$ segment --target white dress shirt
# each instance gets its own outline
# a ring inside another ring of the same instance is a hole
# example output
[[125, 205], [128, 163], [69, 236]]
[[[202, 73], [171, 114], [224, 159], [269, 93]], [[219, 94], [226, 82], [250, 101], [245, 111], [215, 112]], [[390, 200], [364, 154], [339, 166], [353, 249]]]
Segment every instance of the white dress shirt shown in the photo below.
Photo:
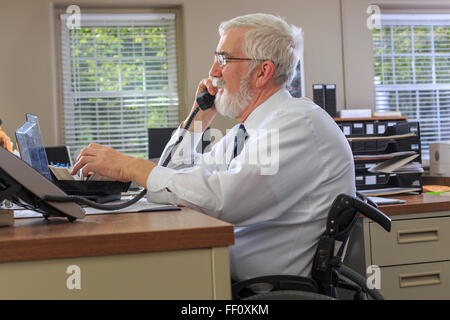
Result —
[[240, 154], [233, 159], [234, 138], [239, 124], [234, 127], [205, 154], [196, 153], [195, 148], [201, 138], [201, 133], [193, 133], [180, 129], [173, 135], [161, 158], [161, 162], [167, 157], [168, 151], [183, 130], [186, 135], [174, 154], [168, 167], [156, 166], [148, 177], [147, 186], [150, 201], [188, 206], [206, 214], [231, 223], [235, 226], [235, 243], [230, 249], [231, 276], [235, 280], [242, 280], [257, 276], [276, 274], [288, 274], [310, 276], [312, 263], [319, 236], [324, 232], [327, 213], [335, 197], [340, 193], [355, 194], [355, 179], [352, 153], [346, 138], [331, 117], [321, 108], [306, 98], [292, 98], [287, 90], [281, 89], [256, 108], [243, 123], [249, 136]]

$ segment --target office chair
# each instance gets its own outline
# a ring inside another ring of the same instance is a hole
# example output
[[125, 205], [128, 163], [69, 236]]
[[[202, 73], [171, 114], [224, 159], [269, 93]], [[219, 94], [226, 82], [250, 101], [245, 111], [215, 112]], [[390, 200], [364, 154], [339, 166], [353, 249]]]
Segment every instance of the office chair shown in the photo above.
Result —
[[[354, 300], [379, 300], [383, 299], [382, 295], [375, 289], [368, 288], [364, 277], [342, 263], [344, 259], [345, 254], [351, 232], [361, 213], [371, 219], [389, 232], [391, 227], [391, 219], [374, 206], [370, 205], [364, 197], [360, 198], [340, 193], [335, 199], [329, 211], [326, 223], [326, 230], [321, 236], [313, 259], [312, 278], [292, 275], [273, 275], [257, 277], [232, 284], [232, 298], [238, 300], [244, 299], [249, 300], [296, 300], [339, 299], [338, 289], [352, 290]], [[255, 294], [255, 292], [263, 291], [265, 292]], [[260, 290], [255, 290], [256, 286]]]

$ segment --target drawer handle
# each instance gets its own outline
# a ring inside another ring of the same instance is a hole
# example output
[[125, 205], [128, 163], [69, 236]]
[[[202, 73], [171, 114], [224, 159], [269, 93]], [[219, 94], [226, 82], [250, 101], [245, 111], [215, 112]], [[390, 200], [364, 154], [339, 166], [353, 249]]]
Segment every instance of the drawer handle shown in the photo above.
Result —
[[403, 230], [399, 230], [397, 234], [398, 236], [398, 243], [400, 244], [418, 242], [439, 241], [439, 228], [425, 228], [425, 229]]
[[423, 286], [439, 284], [441, 283], [440, 271], [432, 271], [434, 272], [429, 272], [410, 274], [399, 275], [400, 287], [405, 288], [403, 287]]

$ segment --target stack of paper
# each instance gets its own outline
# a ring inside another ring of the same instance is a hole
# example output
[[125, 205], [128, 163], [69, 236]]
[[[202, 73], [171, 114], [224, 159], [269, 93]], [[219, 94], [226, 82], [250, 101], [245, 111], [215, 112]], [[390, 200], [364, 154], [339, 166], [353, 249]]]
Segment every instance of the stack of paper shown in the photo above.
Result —
[[377, 196], [378, 197], [386, 196], [395, 194], [399, 194], [413, 192], [420, 192], [422, 189], [419, 187], [394, 187], [392, 188], [373, 189], [367, 190], [358, 190], [360, 193], [368, 197], [370, 196], [373, 197]]
[[372, 115], [372, 110], [370, 109], [342, 109], [344, 110], [340, 110], [339, 113], [340, 118], [370, 118]]
[[386, 111], [382, 112], [374, 112], [374, 117], [400, 117], [402, 116], [401, 111]]
[[[165, 211], [169, 211], [182, 210], [177, 206], [173, 205], [161, 204], [149, 202], [145, 199], [141, 199], [132, 205], [127, 207], [123, 209], [115, 210], [102, 210], [89, 207], [84, 208], [87, 215], [92, 214], [101, 214], [118, 213], [141, 212]], [[108, 205], [113, 205], [122, 204], [123, 200], [120, 201], [108, 203]]]
[[[173, 211], [182, 210], [176, 205], [161, 204], [149, 202], [145, 199], [140, 199], [139, 201], [128, 207], [122, 209], [116, 210], [102, 210], [84, 206], [82, 207], [85, 211], [86, 215], [103, 214], [109, 214], [132, 213], [146, 212], [161, 211]], [[42, 214], [31, 210], [15, 210], [14, 214], [15, 218], [27, 218], [42, 217]], [[107, 203], [107, 205], [113, 205], [122, 204], [123, 200], [119, 201]]]
[[369, 197], [366, 197], [373, 202], [378, 205], [399, 204], [402, 204], [407, 202], [404, 200], [389, 198], [388, 198], [369, 196]]
[[57, 179], [60, 180], [85, 180], [86, 177], [90, 181], [112, 181], [111, 179], [94, 173], [89, 176], [85, 177], [80, 177], [77, 175], [70, 175], [71, 169], [67, 167], [61, 167], [52, 165], [48, 165], [49, 168]]
[[65, 167], [60, 167], [52, 165], [50, 165], [48, 166], [51, 171], [58, 180], [79, 180], [79, 177], [77, 176], [72, 176], [70, 173], [69, 169]]
[[416, 154], [416, 152], [414, 151], [406, 151], [402, 152], [397, 152], [385, 154], [381, 154], [363, 155], [354, 155], [354, 159], [357, 160], [368, 160], [370, 157], [370, 160], [375, 159], [390, 159], [395, 157], [410, 156]]
[[414, 137], [417, 135], [414, 133], [406, 133], [408, 134], [403, 134], [387, 136], [373, 136], [355, 137], [351, 137], [347, 138], [349, 142], [350, 141], [357, 141], [376, 140], [381, 140], [400, 139], [404, 139]]
[[369, 171], [375, 173], [423, 173], [423, 168], [419, 162], [410, 162], [417, 158], [420, 154], [414, 154], [409, 156], [397, 157], [384, 161], [370, 168]]

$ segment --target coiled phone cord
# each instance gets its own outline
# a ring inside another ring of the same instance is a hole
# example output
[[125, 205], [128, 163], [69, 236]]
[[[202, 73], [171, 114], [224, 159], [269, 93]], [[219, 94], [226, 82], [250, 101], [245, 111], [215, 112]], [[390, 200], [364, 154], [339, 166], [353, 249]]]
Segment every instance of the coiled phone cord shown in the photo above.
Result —
[[127, 207], [135, 203], [141, 199], [147, 192], [146, 188], [136, 196], [132, 199], [128, 201], [115, 205], [108, 205], [97, 203], [88, 199], [84, 197], [78, 196], [61, 196], [45, 195], [42, 199], [43, 201], [54, 202], [73, 202], [87, 205], [94, 208], [102, 210], [119, 210]]

